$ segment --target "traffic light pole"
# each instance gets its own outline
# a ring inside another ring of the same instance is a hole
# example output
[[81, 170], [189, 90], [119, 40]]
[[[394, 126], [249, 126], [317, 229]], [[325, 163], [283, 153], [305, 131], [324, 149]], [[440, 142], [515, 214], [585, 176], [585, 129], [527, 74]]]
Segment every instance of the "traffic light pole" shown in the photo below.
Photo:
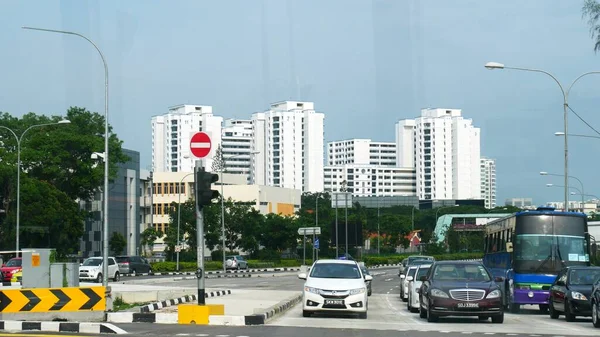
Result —
[[[196, 219], [197, 241], [197, 272], [196, 272], [198, 292], [198, 305], [205, 305], [205, 295], [204, 250], [204, 224], [203, 209], [200, 207], [198, 202], [196, 202]], [[195, 166], [196, 174], [194, 175], [196, 180], [198, 179], [198, 171], [203, 169], [202, 165], [200, 160], [197, 160]], [[198, 193], [198, 187], [200, 182], [196, 181], [195, 190], [197, 201], [200, 196]]]

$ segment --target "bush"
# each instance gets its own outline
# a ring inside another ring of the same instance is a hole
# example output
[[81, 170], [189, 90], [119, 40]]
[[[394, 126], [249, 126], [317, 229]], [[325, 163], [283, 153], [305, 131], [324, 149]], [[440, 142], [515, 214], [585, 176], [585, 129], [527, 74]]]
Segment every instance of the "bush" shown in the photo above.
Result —
[[[398, 254], [400, 255], [382, 256], [368, 256], [364, 258], [365, 265], [370, 266], [386, 264], [397, 264], [401, 263], [401, 261], [409, 256], [416, 255], [418, 254]], [[432, 255], [436, 261], [453, 260], [459, 260], [480, 259], [483, 257], [483, 253], [456, 253], [454, 254], [440, 254]]]

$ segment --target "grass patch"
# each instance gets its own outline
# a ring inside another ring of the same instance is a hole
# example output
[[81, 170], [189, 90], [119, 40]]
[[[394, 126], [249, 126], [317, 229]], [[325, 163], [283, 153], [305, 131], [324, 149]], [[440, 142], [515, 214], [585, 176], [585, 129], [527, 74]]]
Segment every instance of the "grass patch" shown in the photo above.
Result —
[[117, 297], [113, 302], [113, 312], [121, 311], [133, 308], [133, 307], [142, 306], [150, 303], [129, 303], [125, 302], [119, 297]]

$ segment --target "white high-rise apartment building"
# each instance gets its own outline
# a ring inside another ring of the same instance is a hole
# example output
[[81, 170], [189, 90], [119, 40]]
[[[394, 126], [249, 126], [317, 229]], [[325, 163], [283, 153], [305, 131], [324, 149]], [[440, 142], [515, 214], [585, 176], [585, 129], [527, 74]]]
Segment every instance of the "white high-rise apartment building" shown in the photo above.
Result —
[[303, 192], [323, 192], [324, 142], [324, 114], [314, 111], [314, 102], [284, 101], [271, 104], [270, 110], [253, 114], [252, 123], [254, 135], [252, 151], [257, 153], [251, 156], [251, 183], [255, 184], [297, 189]]
[[252, 120], [228, 119], [225, 120], [222, 132], [222, 154], [224, 162], [224, 171], [228, 173], [237, 174], [242, 174], [247, 176], [248, 181], [250, 180], [251, 162], [253, 137]]
[[[178, 172], [180, 171], [189, 172], [193, 171], [194, 163], [196, 159], [190, 152], [190, 140], [192, 135], [200, 130], [211, 134], [212, 148], [213, 155], [221, 142], [221, 130], [223, 118], [218, 116], [213, 115], [211, 106], [188, 105], [179, 105], [170, 108], [167, 114], [152, 117], [152, 135], [153, 139], [152, 144], [153, 151], [152, 158], [153, 172]], [[212, 158], [205, 159], [205, 167], [212, 168]]]
[[327, 143], [327, 166], [333, 166], [351, 164], [364, 164], [371, 165], [392, 167], [396, 166], [396, 144], [393, 142], [374, 142], [369, 139], [347, 139], [349, 140], [336, 141]]
[[[460, 109], [436, 109], [422, 109], [421, 116], [413, 120], [401, 120], [396, 125], [396, 142], [398, 150], [397, 161], [397, 166], [404, 167], [415, 167], [417, 176], [417, 194], [420, 199], [481, 199], [480, 140], [480, 129], [473, 126], [472, 120], [463, 118]], [[412, 157], [409, 151], [413, 151]]]
[[341, 192], [342, 187], [355, 196], [411, 196], [415, 195], [416, 189], [416, 180], [414, 168], [389, 167], [371, 165], [349, 164], [344, 165], [328, 166], [324, 167], [324, 190], [332, 192]]
[[489, 209], [496, 207], [496, 167], [494, 159], [485, 158], [481, 158], [481, 196], [485, 202], [485, 207]]

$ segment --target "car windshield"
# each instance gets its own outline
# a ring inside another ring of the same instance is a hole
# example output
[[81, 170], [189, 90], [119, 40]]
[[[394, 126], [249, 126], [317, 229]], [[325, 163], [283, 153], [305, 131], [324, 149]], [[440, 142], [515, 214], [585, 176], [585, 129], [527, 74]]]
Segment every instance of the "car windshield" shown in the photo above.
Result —
[[7, 267], [21, 267], [22, 265], [22, 260], [20, 259], [10, 259], [6, 264]]
[[419, 281], [422, 276], [426, 276], [430, 268], [431, 267], [423, 267], [419, 268], [416, 274], [416, 275], [415, 279]]
[[416, 271], [416, 268], [410, 268], [408, 271], [407, 276], [414, 276]]
[[87, 259], [83, 262], [83, 266], [98, 266], [102, 264], [102, 259]]
[[600, 269], [575, 269], [570, 272], [569, 281], [569, 285], [591, 285], [595, 283], [600, 277]]
[[360, 272], [357, 265], [353, 264], [331, 263], [318, 263], [313, 266], [310, 277], [315, 278], [347, 279], [357, 279], [361, 278]]
[[365, 267], [361, 267], [361, 271], [362, 271], [364, 275], [370, 275], [370, 274], [367, 268]]
[[482, 265], [454, 264], [445, 264], [437, 266], [434, 270], [433, 277], [434, 280], [464, 280], [480, 282], [488, 282], [492, 279], [486, 269]]

